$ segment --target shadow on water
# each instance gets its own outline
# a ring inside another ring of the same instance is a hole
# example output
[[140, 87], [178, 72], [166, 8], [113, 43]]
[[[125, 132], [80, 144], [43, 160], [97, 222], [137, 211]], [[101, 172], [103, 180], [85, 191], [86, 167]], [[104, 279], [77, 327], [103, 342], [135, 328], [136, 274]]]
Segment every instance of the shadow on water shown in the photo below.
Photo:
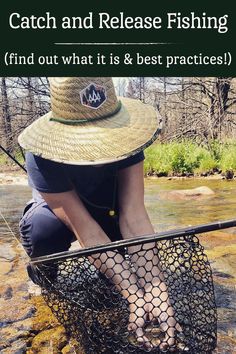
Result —
[[[45, 305], [40, 295], [35, 294], [36, 289], [31, 286], [24, 268], [28, 258], [13, 236], [0, 216], [0, 354], [25, 353], [29, 354], [38, 353], [73, 353], [67, 342], [64, 330], [59, 324]], [[145, 181], [145, 202], [151, 219], [156, 230], [161, 231], [192, 225], [207, 223], [220, 220], [232, 219], [236, 217], [236, 181], [229, 182], [220, 180], [183, 180], [151, 179]], [[200, 236], [212, 266], [218, 310], [218, 347], [215, 353], [230, 354], [235, 353], [236, 341], [236, 281], [235, 277], [236, 271], [236, 229], [228, 229]], [[8, 186], [0, 186], [0, 209], [16, 236], [18, 236], [18, 222], [26, 201], [32, 196], [28, 187], [7, 185]], [[171, 200], [163, 197], [162, 193], [174, 190], [194, 188], [203, 185], [207, 186], [215, 192], [213, 196]], [[83, 353], [82, 348], [79, 354]]]

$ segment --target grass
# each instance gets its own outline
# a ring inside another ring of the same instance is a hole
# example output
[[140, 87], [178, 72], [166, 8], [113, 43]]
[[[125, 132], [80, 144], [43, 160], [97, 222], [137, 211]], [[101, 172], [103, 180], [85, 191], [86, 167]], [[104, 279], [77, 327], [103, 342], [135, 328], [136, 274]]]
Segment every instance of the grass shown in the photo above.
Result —
[[154, 144], [145, 150], [145, 154], [146, 158], [145, 163], [145, 175], [152, 175], [164, 176], [175, 175], [187, 175], [191, 174], [198, 175], [203, 175], [210, 174], [216, 171], [220, 171], [224, 173], [230, 170], [236, 171], [236, 143], [230, 141], [226, 143], [222, 144], [216, 141], [210, 143], [208, 147], [203, 147], [192, 141], [188, 140], [181, 141], [183, 142], [159, 143]]
[[[12, 168], [10, 167], [18, 168], [17, 164], [9, 157], [8, 158], [7, 154], [2, 151], [0, 151], [0, 169], [1, 167], [1, 166], [5, 168]], [[20, 150], [18, 148], [12, 155], [20, 164], [24, 165], [24, 159], [22, 155]]]

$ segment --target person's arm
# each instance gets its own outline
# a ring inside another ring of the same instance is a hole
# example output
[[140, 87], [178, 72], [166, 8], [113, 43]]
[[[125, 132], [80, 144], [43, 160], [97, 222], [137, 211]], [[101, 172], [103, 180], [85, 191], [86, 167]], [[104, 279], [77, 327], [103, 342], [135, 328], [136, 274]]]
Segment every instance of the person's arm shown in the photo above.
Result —
[[[111, 242], [109, 238], [100, 226], [92, 217], [84, 206], [76, 192], [73, 190], [61, 193], [41, 193], [41, 194], [46, 202], [55, 214], [75, 235], [82, 247], [88, 247], [105, 244]], [[138, 290], [136, 283], [137, 283], [137, 279], [135, 275], [131, 274], [128, 264], [120, 254], [112, 251], [95, 255], [94, 254], [92, 261], [97, 268], [112, 280], [124, 297], [127, 298], [132, 294], [136, 294]]]
[[44, 199], [49, 206], [57, 217], [74, 233], [76, 237], [79, 241], [82, 247], [89, 247], [110, 242], [110, 240], [104, 232], [100, 226], [92, 217], [84, 206], [84, 205], [75, 190], [65, 192], [61, 193], [41, 193]]
[[[131, 260], [135, 268], [139, 278], [139, 282], [145, 292], [144, 299], [145, 304], [143, 307], [149, 314], [149, 319], [157, 318], [161, 320], [161, 327], [166, 334], [163, 342], [160, 346], [161, 349], [165, 349], [169, 346], [173, 345], [175, 341], [175, 334], [176, 328], [180, 328], [174, 317], [174, 311], [170, 303], [167, 287], [165, 283], [161, 267], [155, 242], [151, 242], [140, 247], [140, 246], [129, 247], [129, 252], [131, 256]], [[143, 235], [149, 235], [155, 232], [147, 213], [144, 203], [144, 190], [143, 161], [127, 168], [120, 170], [118, 175], [120, 219], [120, 228], [123, 238], [130, 238]], [[137, 309], [135, 313], [137, 314]]]
[[119, 213], [120, 227], [123, 238], [131, 238], [137, 236], [152, 234], [155, 232], [151, 223], [144, 204], [144, 182], [143, 161], [126, 168], [119, 170], [118, 175], [119, 206]]
[[[150, 221], [144, 202], [144, 184], [143, 161], [124, 169], [120, 170], [118, 175], [119, 205], [120, 215], [119, 220], [122, 237], [126, 239], [139, 236], [150, 235], [154, 233], [154, 229]], [[137, 274], [139, 275], [141, 285], [145, 288], [147, 284], [160, 282], [161, 274], [160, 270], [158, 266], [159, 262], [157, 255], [157, 251], [154, 242], [143, 245], [141, 252], [140, 250], [140, 246], [129, 247], [129, 251], [132, 256], [132, 261], [136, 267]], [[157, 269], [153, 272], [143, 271], [145, 265], [148, 261], [152, 261], [153, 265]], [[145, 255], [145, 261], [143, 257], [140, 256]]]

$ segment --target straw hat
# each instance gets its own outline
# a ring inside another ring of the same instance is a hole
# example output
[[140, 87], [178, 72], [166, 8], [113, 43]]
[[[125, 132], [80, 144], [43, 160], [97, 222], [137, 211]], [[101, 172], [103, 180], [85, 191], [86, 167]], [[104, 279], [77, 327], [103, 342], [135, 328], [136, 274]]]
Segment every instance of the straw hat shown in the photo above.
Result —
[[156, 112], [152, 106], [144, 104], [137, 100], [126, 98], [117, 99], [111, 78], [93, 77], [61, 77], [50, 79], [51, 105], [52, 110], [35, 121], [22, 132], [18, 139], [21, 146], [34, 154], [47, 159], [63, 163], [80, 165], [99, 164], [113, 162], [134, 154], [150, 144], [156, 139], [158, 132], [158, 125]]

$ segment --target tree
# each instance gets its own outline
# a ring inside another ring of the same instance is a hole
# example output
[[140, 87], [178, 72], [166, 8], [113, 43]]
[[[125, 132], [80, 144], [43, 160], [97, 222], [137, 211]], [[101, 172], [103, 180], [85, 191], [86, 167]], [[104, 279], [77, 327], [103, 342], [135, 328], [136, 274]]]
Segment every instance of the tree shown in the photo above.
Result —
[[49, 86], [47, 78], [16, 77], [12, 78], [1, 78], [1, 101], [2, 119], [0, 127], [1, 139], [1, 144], [11, 153], [18, 150], [17, 138], [21, 131], [36, 119], [50, 110], [49, 99]]
[[191, 138], [207, 145], [213, 139], [224, 140], [222, 139], [234, 137], [236, 132], [236, 83], [234, 78], [224, 78], [220, 77], [208, 78], [190, 77], [186, 78], [168, 77], [154, 77], [150, 78], [145, 78], [144, 82], [141, 78], [130, 78], [127, 87], [127, 96], [135, 98], [142, 98], [142, 100], [155, 106], [161, 114], [164, 122], [164, 129], [161, 139], [165, 141], [176, 139]]
[[13, 149], [12, 139], [13, 140], [12, 134], [11, 119], [9, 102], [7, 88], [6, 81], [5, 77], [1, 78], [1, 92], [2, 100], [1, 104], [2, 112], [2, 122], [5, 140], [5, 145], [8, 152], [11, 153]]

